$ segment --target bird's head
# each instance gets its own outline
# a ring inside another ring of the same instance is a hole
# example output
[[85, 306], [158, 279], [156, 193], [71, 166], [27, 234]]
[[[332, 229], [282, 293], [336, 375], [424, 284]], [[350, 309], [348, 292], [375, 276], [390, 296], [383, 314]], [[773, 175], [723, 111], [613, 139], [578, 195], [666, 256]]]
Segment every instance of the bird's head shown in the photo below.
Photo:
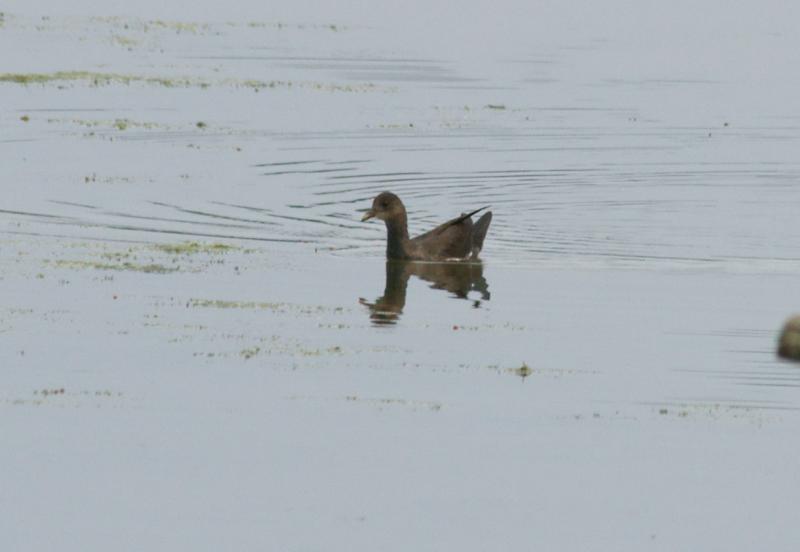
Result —
[[372, 207], [366, 211], [362, 218], [362, 222], [373, 218], [377, 218], [385, 221], [400, 216], [405, 216], [405, 209], [403, 204], [399, 197], [390, 192], [383, 192], [376, 197], [373, 201]]

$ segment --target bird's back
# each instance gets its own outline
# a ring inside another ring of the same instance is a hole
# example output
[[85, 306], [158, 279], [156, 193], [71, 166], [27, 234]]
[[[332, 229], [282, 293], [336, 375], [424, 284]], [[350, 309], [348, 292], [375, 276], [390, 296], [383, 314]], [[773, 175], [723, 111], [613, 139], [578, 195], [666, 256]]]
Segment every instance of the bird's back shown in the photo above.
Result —
[[471, 216], [484, 208], [469, 213], [463, 214], [411, 240], [417, 258], [424, 260], [438, 260], [475, 258], [482, 247], [483, 243], [491, 218], [491, 212], [484, 214], [479, 220], [477, 224], [473, 224]]

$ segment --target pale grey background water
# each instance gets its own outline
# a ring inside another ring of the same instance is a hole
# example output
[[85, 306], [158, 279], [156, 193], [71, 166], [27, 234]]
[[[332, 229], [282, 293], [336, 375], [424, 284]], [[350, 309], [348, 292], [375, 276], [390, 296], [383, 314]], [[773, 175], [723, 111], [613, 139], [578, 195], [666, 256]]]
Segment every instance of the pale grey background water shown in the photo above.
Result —
[[[798, 366], [774, 358], [776, 331], [798, 305], [798, 72], [797, 8], [791, 3], [732, 7], [725, 3], [493, 4], [447, 5], [200, 4], [191, 10], [167, 3], [31, 3], [6, 6], [0, 33], [2, 75], [87, 71], [33, 84], [0, 81], [1, 224], [0, 361], [3, 367], [3, 532], [16, 550], [72, 549], [466, 549], [529, 548], [607, 550], [675, 549], [792, 550], [796, 539]], [[358, 222], [358, 211], [384, 188], [397, 192], [407, 204], [414, 234], [467, 209], [490, 204], [495, 215], [483, 256], [490, 299], [473, 290], [467, 302], [412, 275], [397, 323], [376, 327], [365, 305], [385, 293], [384, 228]], [[235, 247], [184, 254], [162, 249], [189, 240]], [[524, 362], [533, 372], [523, 379], [516, 370]]]

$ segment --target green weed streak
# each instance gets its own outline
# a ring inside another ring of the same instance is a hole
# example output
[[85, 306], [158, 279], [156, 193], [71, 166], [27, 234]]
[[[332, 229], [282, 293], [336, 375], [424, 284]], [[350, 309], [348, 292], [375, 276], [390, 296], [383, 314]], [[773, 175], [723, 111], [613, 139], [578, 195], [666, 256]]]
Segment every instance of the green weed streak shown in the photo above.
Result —
[[104, 73], [84, 71], [58, 71], [53, 73], [6, 73], [0, 74], [0, 82], [4, 82], [27, 85], [34, 84], [44, 84], [57, 81], [86, 81], [95, 86], [117, 83], [123, 84], [142, 83], [167, 87], [184, 87], [195, 86], [206, 87], [211, 84], [200, 79], [178, 78], [150, 77], [137, 75], [128, 75], [112, 73]]
[[276, 312], [285, 313], [292, 312], [302, 314], [320, 314], [325, 313], [340, 314], [344, 312], [344, 307], [311, 306], [288, 303], [272, 302], [242, 301], [215, 299], [208, 299], [190, 298], [187, 302], [187, 307], [202, 308], [233, 309], [245, 309], [266, 310]]
[[54, 266], [65, 268], [127, 271], [163, 274], [177, 272], [178, 268], [169, 268], [159, 264], [138, 264], [127, 262], [115, 264], [87, 261], [70, 260], [55, 260]]
[[395, 89], [382, 88], [370, 83], [346, 85], [308, 81], [290, 81], [270, 80], [272, 81], [226, 79], [217, 81], [190, 77], [177, 77], [173, 78], [84, 71], [59, 71], [52, 73], [0, 73], [0, 83], [10, 83], [24, 85], [43, 85], [55, 82], [84, 82], [92, 86], [101, 86], [115, 84], [129, 85], [134, 84], [142, 84], [172, 88], [206, 88], [217, 85], [251, 89], [256, 90], [271, 88], [299, 88], [323, 91], [338, 92], [349, 92], [390, 91]]
[[237, 247], [221, 243], [203, 243], [190, 241], [176, 244], [157, 244], [152, 247], [155, 249], [170, 254], [185, 255], [203, 253], [207, 253], [211, 254], [218, 253], [223, 253], [238, 249]]

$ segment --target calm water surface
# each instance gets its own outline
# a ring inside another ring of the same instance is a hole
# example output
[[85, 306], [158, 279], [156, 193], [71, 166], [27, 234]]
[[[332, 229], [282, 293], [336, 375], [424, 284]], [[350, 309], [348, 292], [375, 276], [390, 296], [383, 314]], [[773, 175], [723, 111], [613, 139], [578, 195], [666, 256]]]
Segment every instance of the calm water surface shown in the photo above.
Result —
[[[203, 548], [230, 538], [239, 545], [319, 549], [321, 542], [304, 529], [309, 518], [323, 533], [381, 549], [497, 548], [500, 543], [568, 549], [671, 549], [707, 541], [710, 549], [750, 542], [786, 550], [798, 534], [790, 513], [798, 483], [792, 438], [800, 406], [798, 367], [774, 358], [776, 334], [783, 319], [799, 308], [800, 238], [797, 223], [800, 130], [796, 32], [777, 6], [754, 13], [720, 4], [712, 16], [686, 18], [680, 9], [631, 9], [624, 18], [586, 6], [580, 23], [567, 8], [519, 6], [487, 14], [473, 5], [457, 29], [445, 6], [430, 6], [429, 17], [242, 4], [229, 13], [184, 14], [169, 6], [145, 5], [119, 15], [79, 5], [68, 15], [55, 6], [9, 13], [0, 21], [0, 49], [19, 53], [1, 62], [2, 152], [0, 355], [8, 384], [0, 405], [8, 414], [10, 446], [32, 452], [13, 464], [23, 476], [8, 483], [18, 515], [13, 542], [36, 547], [75, 523], [90, 530], [92, 546], [109, 543], [87, 520], [99, 515], [136, 545], [156, 542], [159, 532], [133, 532], [125, 520], [143, 513], [147, 493], [173, 500], [167, 543]], [[359, 222], [359, 213], [384, 189], [398, 193], [408, 209], [412, 236], [469, 209], [491, 204], [494, 216], [480, 264], [386, 263], [384, 226]], [[83, 467], [78, 450], [89, 446], [104, 482], [126, 473], [125, 500], [103, 486], [91, 489], [85, 518], [74, 518], [52, 505], [53, 532], [33, 537], [23, 521], [38, 508], [46, 484], [70, 494], [80, 488], [64, 474]], [[37, 435], [66, 434], [60, 468], [37, 456]], [[221, 518], [188, 495], [191, 487], [205, 489]], [[385, 536], [410, 525], [410, 535], [387, 544]], [[145, 465], [137, 467], [123, 459], [143, 452]], [[112, 426], [127, 428], [133, 445], [118, 436]], [[694, 530], [702, 516], [713, 537]], [[230, 530], [231, 522], [267, 532]], [[160, 419], [178, 430], [175, 443]], [[88, 426], [100, 442], [74, 428]]]

